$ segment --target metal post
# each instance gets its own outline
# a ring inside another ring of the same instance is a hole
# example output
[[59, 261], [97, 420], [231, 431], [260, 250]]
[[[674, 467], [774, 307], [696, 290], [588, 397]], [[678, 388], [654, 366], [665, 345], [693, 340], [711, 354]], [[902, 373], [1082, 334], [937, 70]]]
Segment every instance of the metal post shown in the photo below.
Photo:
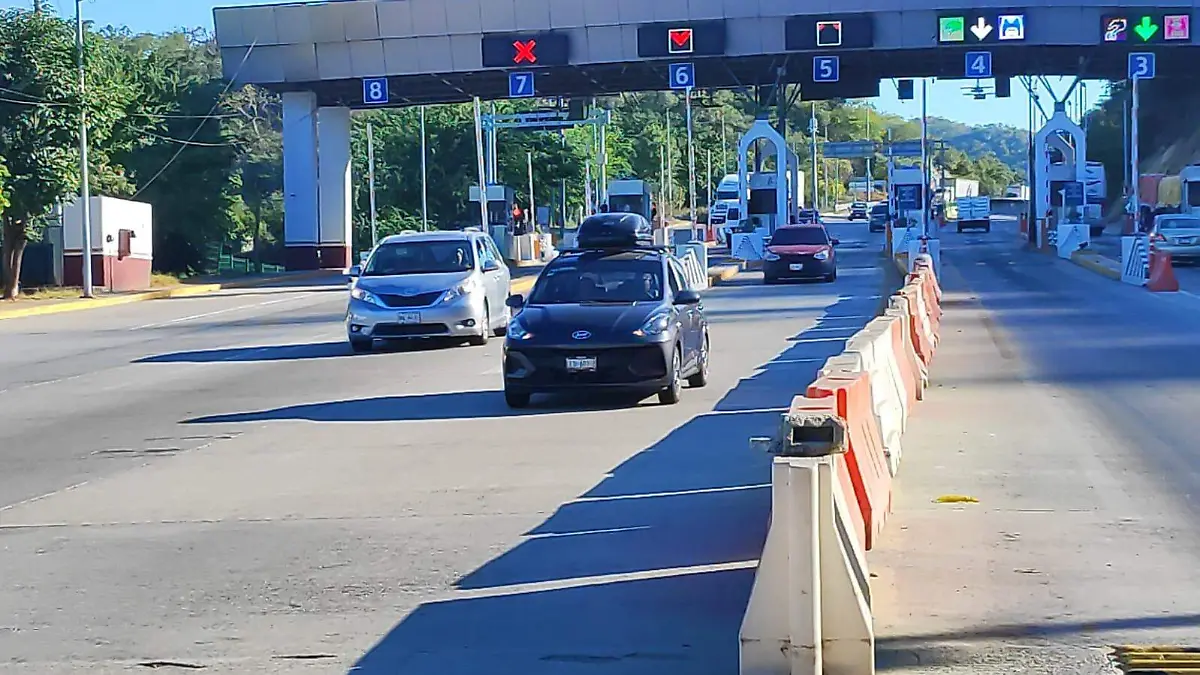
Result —
[[421, 174], [422, 196], [422, 231], [428, 230], [427, 156], [427, 144], [426, 127], [425, 106], [420, 106], [419, 110], [420, 122], [421, 148]]
[[[567, 185], [566, 180], [564, 177], [561, 181], [561, 194], [559, 236], [561, 241], [565, 235], [567, 215]], [[563, 149], [566, 149], [566, 140], [564, 131], [560, 129], [560, 138]]]
[[92, 245], [90, 211], [90, 198], [88, 144], [88, 128], [86, 112], [85, 89], [86, 85], [85, 76], [84, 27], [81, 10], [83, 0], [76, 0], [76, 43], [78, 63], [78, 80], [80, 96], [80, 201], [82, 229], [82, 297], [90, 298], [94, 296], [92, 265]]
[[673, 150], [671, 142], [671, 118], [669, 109], [666, 113], [666, 146], [667, 168], [667, 201], [673, 206], [674, 191], [673, 190], [674, 185]]
[[606, 118], [600, 122], [599, 139], [599, 174], [598, 178], [600, 182], [598, 193], [601, 197], [601, 203], [607, 203], [608, 199], [607, 187], [607, 154], [606, 131]]
[[815, 213], [819, 211], [818, 169], [817, 150], [817, 141], [818, 125], [815, 113], [816, 103], [813, 101], [809, 130], [811, 141], [812, 171], [812, 206]]
[[481, 226], [484, 232], [488, 232], [488, 186], [485, 173], [484, 142], [480, 97], [476, 96], [473, 101], [474, 105], [474, 117], [476, 140], [477, 162], [477, 174], [480, 190], [480, 208]]
[[[1138, 83], [1140, 78], [1135, 75], [1131, 78], [1131, 106], [1130, 129], [1130, 163], [1133, 217], [1135, 224], [1141, 225], [1139, 220], [1141, 208], [1140, 200], [1139, 151], [1139, 90]], [[1140, 227], [1134, 231], [1140, 231]]]
[[693, 123], [691, 101], [691, 88], [687, 88], [685, 92], [686, 125], [688, 153], [688, 170], [689, 180], [688, 191], [690, 218], [692, 224], [693, 240], [697, 241], [702, 239], [702, 234], [698, 233], [698, 225], [696, 221], [695, 166], [695, 159], [693, 137]]
[[592, 185], [591, 162], [585, 163], [585, 185], [584, 183], [585, 193], [585, 216], [597, 212], [593, 203], [592, 190]]
[[1126, 96], [1123, 102], [1122, 130], [1123, 150], [1123, 183], [1127, 193], [1130, 186], [1130, 173], [1131, 165], [1130, 156], [1129, 133], [1130, 97]]
[[367, 134], [368, 168], [370, 223], [371, 245], [373, 250], [378, 243], [377, 226], [376, 194], [375, 189], [375, 162], [372, 124], [367, 122]]
[[534, 195], [533, 168], [532, 161], [532, 152], [527, 152], [527, 167], [529, 191], [529, 211], [530, 233], [537, 233], [537, 218], [536, 205]]
[[[873, 195], [873, 177], [871, 169], [872, 157], [870, 154], [866, 159], [865, 168], [867, 187], [867, 192], [866, 201], [871, 202]], [[866, 134], [868, 142], [872, 140], [870, 128], [871, 112], [869, 105], [866, 109]], [[872, 156], [874, 151], [872, 149]]]
[[490, 107], [490, 113], [494, 123], [490, 127], [489, 135], [490, 141], [490, 173], [489, 182], [499, 183], [498, 174], [498, 130], [494, 122], [494, 118], [497, 111], [494, 102]]
[[922, 179], [921, 193], [922, 233], [925, 238], [929, 238], [929, 197], [928, 193], [930, 180], [929, 171], [927, 145], [927, 78], [922, 78], [921, 147], [921, 157]]
[[706, 153], [706, 203], [709, 210], [708, 219], [711, 224], [711, 209], [713, 204], [712, 197], [712, 187], [713, 183], [712, 166], [712, 155], [711, 148], [707, 148]]
[[720, 113], [721, 137], [721, 164], [722, 176], [728, 172], [727, 153], [727, 145], [726, 124], [723, 109]]
[[667, 174], [666, 167], [666, 159], [665, 146], [660, 146], [660, 167], [659, 196], [659, 207], [658, 212], [660, 224], [666, 222], [665, 202], [666, 198], [666, 178]]

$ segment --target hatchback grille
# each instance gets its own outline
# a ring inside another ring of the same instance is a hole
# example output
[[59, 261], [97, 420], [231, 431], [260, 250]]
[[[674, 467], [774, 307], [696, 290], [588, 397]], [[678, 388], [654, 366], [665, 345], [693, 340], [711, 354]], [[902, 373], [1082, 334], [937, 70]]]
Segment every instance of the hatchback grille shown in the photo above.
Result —
[[422, 307], [432, 305], [445, 291], [436, 291], [412, 295], [408, 295], [380, 294], [378, 297], [390, 308], [415, 307]]
[[[656, 345], [610, 348], [590, 351], [586, 349], [530, 349], [512, 350], [506, 369], [511, 373], [520, 369], [519, 362], [510, 358], [516, 352], [534, 367], [526, 380], [532, 384], [554, 385], [559, 384], [630, 384], [665, 377], [667, 369], [662, 350]], [[571, 372], [566, 370], [566, 358], [579, 356], [596, 356], [597, 367], [595, 372]]]

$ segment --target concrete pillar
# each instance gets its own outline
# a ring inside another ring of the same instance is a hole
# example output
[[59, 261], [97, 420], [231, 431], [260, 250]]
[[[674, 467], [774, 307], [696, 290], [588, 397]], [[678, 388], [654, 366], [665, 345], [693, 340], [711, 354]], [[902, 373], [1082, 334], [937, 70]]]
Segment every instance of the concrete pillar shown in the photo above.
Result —
[[289, 270], [310, 270], [318, 268], [318, 172], [316, 95], [311, 92], [289, 92], [283, 94], [283, 159], [285, 266]]
[[322, 107], [318, 109], [317, 122], [319, 219], [318, 242], [321, 268], [329, 269], [343, 269], [351, 265], [352, 229], [351, 148], [351, 110], [345, 107]]

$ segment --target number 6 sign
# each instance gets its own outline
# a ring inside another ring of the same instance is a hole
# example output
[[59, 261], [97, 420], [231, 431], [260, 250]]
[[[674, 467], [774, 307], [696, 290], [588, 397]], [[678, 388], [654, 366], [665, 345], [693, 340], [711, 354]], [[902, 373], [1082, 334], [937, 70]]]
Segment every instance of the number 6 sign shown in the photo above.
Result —
[[694, 88], [695, 84], [695, 73], [694, 64], [690, 63], [678, 63], [669, 65], [669, 84], [671, 89], [678, 90], [685, 90]]

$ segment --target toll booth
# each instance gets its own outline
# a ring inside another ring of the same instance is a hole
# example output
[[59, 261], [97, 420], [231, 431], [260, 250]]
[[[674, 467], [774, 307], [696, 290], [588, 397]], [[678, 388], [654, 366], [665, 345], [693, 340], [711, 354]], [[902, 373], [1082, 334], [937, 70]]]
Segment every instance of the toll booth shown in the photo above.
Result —
[[[515, 203], [515, 190], [509, 186], [492, 184], [487, 187], [487, 211], [488, 231], [506, 259], [516, 260], [513, 234], [512, 208]], [[476, 185], [472, 185], [469, 190], [469, 199], [472, 204], [477, 204], [480, 200], [480, 188]]]
[[[763, 242], [779, 227], [797, 222], [799, 209], [804, 205], [801, 190], [804, 175], [800, 172], [798, 158], [788, 147], [786, 141], [767, 120], [759, 119], [754, 122], [739, 142], [738, 159], [739, 211], [743, 216], [743, 221], [753, 230], [734, 233], [731, 238], [731, 252], [734, 257], [748, 261], [761, 259], [763, 252]], [[771, 171], [757, 171], [750, 175], [749, 166], [749, 154], [751, 147], [757, 147], [760, 161], [772, 156], [776, 157], [775, 168]]]
[[608, 188], [608, 203], [611, 212], [627, 212], [639, 214], [649, 222], [653, 223], [652, 214], [652, 194], [649, 186], [646, 181], [635, 179], [618, 179], [610, 182]]
[[1036, 226], [1037, 248], [1056, 249], [1064, 258], [1090, 242], [1090, 230], [1083, 217], [1087, 202], [1086, 133], [1068, 117], [1063, 103], [1057, 103], [1054, 112], [1034, 137], [1034, 183], [1032, 212]]
[[937, 228], [931, 222], [932, 197], [934, 192], [924, 171], [918, 166], [897, 167], [889, 163], [888, 184], [889, 214], [892, 214], [888, 235], [888, 254], [907, 252], [910, 270], [918, 254], [927, 254], [932, 258], [935, 271], [940, 273], [940, 241]]

